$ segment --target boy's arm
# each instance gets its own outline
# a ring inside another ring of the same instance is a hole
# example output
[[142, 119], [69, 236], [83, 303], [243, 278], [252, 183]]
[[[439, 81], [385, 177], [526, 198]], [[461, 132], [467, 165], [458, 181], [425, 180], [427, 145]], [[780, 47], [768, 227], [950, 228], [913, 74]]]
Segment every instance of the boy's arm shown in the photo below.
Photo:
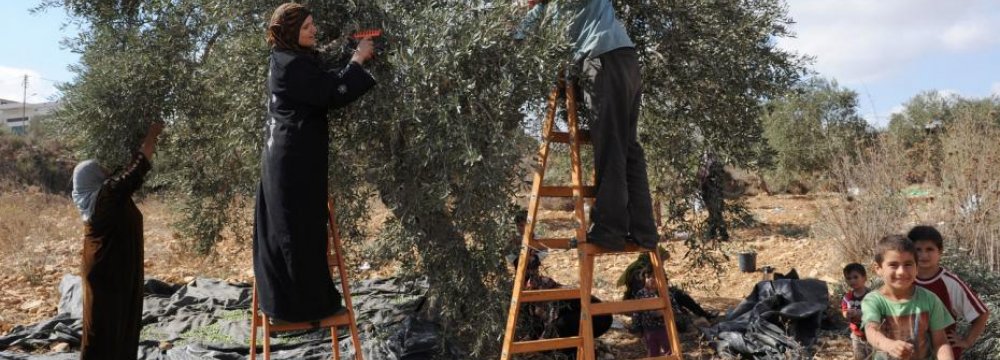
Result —
[[984, 332], [989, 319], [990, 313], [988, 309], [972, 322], [967, 334], [963, 338], [957, 334], [948, 334], [948, 340], [952, 342], [954, 346], [962, 348], [968, 348], [972, 347], [983, 333]]
[[848, 313], [849, 305], [847, 300], [846, 295], [845, 295], [841, 302], [841, 309], [842, 315], [850, 321]]
[[909, 358], [913, 352], [913, 344], [905, 341], [898, 340], [894, 340], [885, 336], [880, 330], [878, 324], [874, 322], [868, 322], [864, 324], [866, 340], [876, 349], [883, 351], [896, 358]]
[[932, 341], [935, 357], [936, 360], [955, 360], [953, 354], [951, 347], [944, 329], [932, 331]]
[[949, 333], [948, 336], [954, 346], [964, 348], [968, 348], [975, 344], [986, 328], [990, 313], [989, 309], [974, 291], [963, 281], [956, 278], [955, 282], [957, 286], [947, 288], [955, 308], [964, 319], [971, 319], [971, 325], [968, 331], [964, 337], [954, 333]]

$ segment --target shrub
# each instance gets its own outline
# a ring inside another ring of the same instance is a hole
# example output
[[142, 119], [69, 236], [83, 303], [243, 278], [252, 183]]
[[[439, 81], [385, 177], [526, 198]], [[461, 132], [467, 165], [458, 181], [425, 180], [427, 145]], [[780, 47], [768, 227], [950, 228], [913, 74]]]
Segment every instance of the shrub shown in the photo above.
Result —
[[991, 121], [987, 114], [973, 111], [963, 111], [956, 115], [956, 119], [946, 129], [941, 141], [945, 160], [939, 165], [942, 179], [943, 194], [940, 208], [945, 225], [942, 230], [961, 247], [970, 250], [969, 254], [987, 268], [995, 272], [1000, 271], [1000, 214], [996, 211], [1000, 206], [1000, 170], [997, 166], [1000, 162], [1000, 144], [996, 140], [1000, 135], [1000, 127]]
[[821, 220], [816, 224], [816, 234], [823, 238], [832, 238], [835, 242], [840, 261], [846, 263], [850, 262], [869, 263], [872, 258], [871, 252], [878, 240], [885, 235], [902, 231], [910, 210], [909, 204], [903, 191], [909, 183], [903, 177], [906, 171], [906, 162], [902, 160], [901, 144], [890, 138], [883, 138], [879, 143], [856, 158], [844, 158], [834, 169], [831, 175], [844, 191], [840, 201], [829, 206], [823, 206], [819, 208]]
[[984, 266], [973, 261], [968, 261], [968, 253], [956, 248], [948, 248], [942, 260], [942, 264], [961, 278], [977, 293], [991, 311], [991, 317], [984, 332], [974, 346], [968, 349], [963, 353], [963, 357], [969, 359], [1000, 359], [1000, 275], [990, 271]]
[[71, 189], [71, 176], [74, 163], [69, 156], [69, 152], [56, 140], [51, 138], [34, 136], [22, 136], [5, 133], [0, 133], [0, 181], [7, 186], [21, 187], [26, 186], [36, 186], [48, 192], [68, 194]]

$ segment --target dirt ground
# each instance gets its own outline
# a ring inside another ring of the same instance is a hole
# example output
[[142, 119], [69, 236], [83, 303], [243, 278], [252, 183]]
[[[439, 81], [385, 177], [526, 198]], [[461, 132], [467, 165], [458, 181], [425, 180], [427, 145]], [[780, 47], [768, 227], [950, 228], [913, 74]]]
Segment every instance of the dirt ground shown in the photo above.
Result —
[[[721, 272], [708, 268], [693, 268], [683, 258], [686, 248], [680, 240], [665, 243], [673, 258], [668, 261], [668, 275], [673, 283], [681, 286], [706, 308], [723, 314], [746, 296], [761, 277], [761, 273], [739, 273], [735, 253], [745, 249], [757, 250], [757, 266], [770, 265], [783, 273], [795, 268], [801, 276], [821, 279], [831, 283], [831, 292], [839, 288], [841, 265], [834, 259], [828, 240], [811, 237], [810, 227], [816, 220], [816, 207], [833, 200], [833, 195], [802, 195], [757, 196], [748, 199], [747, 205], [763, 225], [733, 231], [733, 240], [721, 246], [731, 259], [721, 264]], [[68, 197], [50, 195], [29, 189], [25, 191], [0, 193], [0, 335], [8, 333], [13, 326], [33, 323], [55, 315], [59, 301], [58, 284], [63, 274], [79, 274], [82, 225]], [[250, 241], [228, 236], [219, 244], [214, 254], [207, 257], [196, 256], [169, 226], [174, 220], [171, 210], [160, 200], [149, 198], [138, 204], [145, 217], [145, 267], [147, 276], [175, 283], [185, 283], [197, 276], [219, 278], [237, 282], [249, 281], [252, 275]], [[622, 290], [614, 285], [619, 275], [632, 260], [633, 255], [603, 256], [597, 262], [594, 294], [603, 299], [620, 299]], [[645, 357], [640, 339], [617, 327], [598, 340], [603, 359], [624, 359]], [[544, 263], [543, 271], [565, 285], [576, 284], [576, 257], [574, 252], [554, 252]], [[824, 333], [815, 359], [848, 359], [850, 351], [845, 330]], [[708, 346], [692, 331], [683, 335], [685, 358], [712, 359]], [[564, 231], [571, 218], [568, 212], [546, 211], [539, 217], [556, 223], [549, 225], [549, 230]], [[376, 276], [376, 270], [352, 270], [357, 278]], [[619, 316], [616, 323], [627, 324], [629, 317]]]

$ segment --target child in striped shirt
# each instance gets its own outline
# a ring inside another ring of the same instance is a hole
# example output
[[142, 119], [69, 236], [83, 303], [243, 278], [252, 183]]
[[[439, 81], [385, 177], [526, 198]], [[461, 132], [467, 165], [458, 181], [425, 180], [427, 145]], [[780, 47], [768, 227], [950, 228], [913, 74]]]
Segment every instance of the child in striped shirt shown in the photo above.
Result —
[[857, 263], [852, 263], [843, 268], [843, 274], [846, 282], [850, 289], [847, 291], [842, 300], [841, 308], [843, 316], [848, 320], [851, 333], [852, 350], [855, 360], [868, 360], [872, 351], [870, 346], [866, 341], [861, 325], [862, 314], [861, 305], [863, 298], [868, 294], [869, 290], [866, 286], [867, 278], [866, 270], [864, 266]]
[[960, 359], [963, 350], [972, 346], [982, 334], [987, 324], [990, 312], [978, 295], [963, 281], [956, 275], [940, 266], [940, 261], [943, 250], [943, 237], [933, 226], [916, 226], [910, 230], [907, 237], [914, 242], [917, 250], [917, 276], [915, 280], [916, 285], [931, 291], [941, 300], [951, 315], [955, 318], [956, 322], [966, 321], [971, 323], [968, 332], [964, 335], [957, 333], [957, 327], [954, 323], [945, 330], [951, 345], [955, 359]]

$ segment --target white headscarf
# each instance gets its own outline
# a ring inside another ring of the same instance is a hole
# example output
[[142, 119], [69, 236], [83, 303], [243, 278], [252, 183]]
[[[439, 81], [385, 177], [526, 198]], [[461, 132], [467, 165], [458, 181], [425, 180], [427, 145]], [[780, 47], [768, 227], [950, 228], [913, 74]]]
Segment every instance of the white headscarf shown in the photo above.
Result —
[[107, 177], [102, 167], [98, 164], [96, 160], [86, 160], [81, 162], [74, 168], [72, 198], [79, 210], [83, 221], [88, 223], [93, 213], [97, 202], [97, 198], [104, 181]]

